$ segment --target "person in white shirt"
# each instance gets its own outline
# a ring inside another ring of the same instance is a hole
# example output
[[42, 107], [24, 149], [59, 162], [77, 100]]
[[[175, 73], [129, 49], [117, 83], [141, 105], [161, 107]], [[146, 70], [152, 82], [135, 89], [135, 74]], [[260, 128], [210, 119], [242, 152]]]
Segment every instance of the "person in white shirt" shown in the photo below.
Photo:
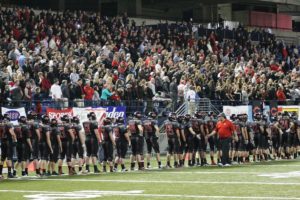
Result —
[[58, 109], [62, 107], [63, 107], [62, 94], [61, 86], [59, 85], [59, 81], [58, 79], [54, 79], [54, 84], [51, 86], [50, 90], [50, 94], [53, 101], [54, 99], [54, 108], [58, 108]]
[[189, 90], [188, 90], [186, 95], [186, 99], [188, 102], [188, 113], [192, 115], [193, 114], [195, 113], [196, 105], [196, 94], [194, 86], [190, 86]]
[[184, 101], [184, 96], [186, 85], [185, 87], [184, 80], [181, 80], [180, 83], [177, 88], [178, 88], [178, 95], [180, 103], [181, 105]]
[[156, 65], [155, 66], [155, 70], [156, 74], [160, 74], [162, 69], [161, 64], [161, 60], [158, 60]]
[[51, 98], [54, 100], [60, 100], [62, 97], [62, 92], [61, 88], [59, 84], [59, 80], [58, 79], [54, 79], [54, 84], [51, 86], [50, 91]]
[[74, 69], [73, 67], [72, 72], [70, 75], [70, 79], [72, 84], [76, 84], [79, 79], [80, 78], [78, 73], [77, 72], [75, 67]]

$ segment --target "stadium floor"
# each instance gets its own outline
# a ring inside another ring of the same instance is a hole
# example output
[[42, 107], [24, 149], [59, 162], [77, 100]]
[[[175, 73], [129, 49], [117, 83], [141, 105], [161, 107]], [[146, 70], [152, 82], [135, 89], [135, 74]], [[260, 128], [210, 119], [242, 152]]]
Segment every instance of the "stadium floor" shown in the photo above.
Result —
[[[237, 165], [225, 168], [215, 167], [216, 166], [156, 170], [154, 169], [150, 170], [121, 173], [92, 174], [68, 177], [67, 175], [38, 179], [32, 176], [15, 180], [6, 180], [0, 181], [0, 200], [13, 199], [45, 200], [64, 199], [108, 199], [112, 200], [117, 199], [127, 200], [148, 199], [162, 199], [166, 200], [177, 199], [262, 199], [283, 200], [300, 199], [300, 159], [291, 161], [276, 161], [261, 163], [255, 163], [244, 165]], [[157, 166], [154, 162], [152, 166]]]

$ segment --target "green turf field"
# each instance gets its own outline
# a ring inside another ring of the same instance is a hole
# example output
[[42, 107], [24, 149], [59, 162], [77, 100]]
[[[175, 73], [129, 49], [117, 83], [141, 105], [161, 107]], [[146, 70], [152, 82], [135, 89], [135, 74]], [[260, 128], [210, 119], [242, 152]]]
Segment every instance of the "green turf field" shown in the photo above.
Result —
[[[281, 199], [300, 199], [300, 160], [294, 161], [276, 161], [263, 163], [234, 166], [226, 168], [214, 167], [202, 167], [156, 170], [149, 170], [142, 172], [112, 173], [102, 174], [96, 175], [92, 174], [69, 177], [70, 176], [53, 177], [42, 179], [36, 179], [30, 178], [14, 180], [4, 180], [0, 182], [0, 200], [24, 199], [41, 200], [66, 199], [108, 199], [112, 200], [117, 199], [127, 200], [140, 199], [165, 199], [163, 200], [176, 199], [270, 199], [274, 200]], [[155, 168], [155, 163], [152, 164]]]

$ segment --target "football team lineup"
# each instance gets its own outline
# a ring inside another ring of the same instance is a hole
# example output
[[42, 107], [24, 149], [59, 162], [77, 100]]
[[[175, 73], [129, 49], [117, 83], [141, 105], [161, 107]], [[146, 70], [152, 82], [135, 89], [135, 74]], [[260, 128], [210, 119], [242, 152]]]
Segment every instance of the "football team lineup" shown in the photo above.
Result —
[[279, 200], [283, 199], [294, 200], [300, 199], [300, 192], [298, 189], [300, 186], [300, 163], [296, 160], [284, 161], [282, 160], [263, 163], [255, 163], [244, 165], [235, 165], [229, 168], [209, 167], [202, 167], [163, 169], [154, 169], [142, 171], [91, 174], [72, 176], [53, 176], [46, 179], [34, 177], [32, 173], [27, 177], [23, 177], [12, 180], [8, 179], [1, 182], [0, 187], [0, 195], [1, 199], [17, 199], [40, 200], [77, 199], [138, 199], [272, 199]]

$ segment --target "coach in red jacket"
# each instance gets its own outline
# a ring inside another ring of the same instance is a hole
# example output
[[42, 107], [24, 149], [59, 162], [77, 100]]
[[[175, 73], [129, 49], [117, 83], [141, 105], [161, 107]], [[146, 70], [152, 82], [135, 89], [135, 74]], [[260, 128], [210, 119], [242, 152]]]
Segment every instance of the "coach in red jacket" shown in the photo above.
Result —
[[222, 152], [222, 156], [221, 159], [222, 163], [219, 163], [219, 166], [230, 166], [231, 160], [230, 162], [229, 155], [230, 145], [232, 138], [233, 134], [236, 135], [235, 129], [233, 123], [229, 120], [226, 119], [226, 115], [223, 113], [222, 113], [218, 115], [218, 122], [215, 129], [211, 134], [207, 135], [207, 139], [208, 138], [216, 134], [217, 133], [218, 134]]

